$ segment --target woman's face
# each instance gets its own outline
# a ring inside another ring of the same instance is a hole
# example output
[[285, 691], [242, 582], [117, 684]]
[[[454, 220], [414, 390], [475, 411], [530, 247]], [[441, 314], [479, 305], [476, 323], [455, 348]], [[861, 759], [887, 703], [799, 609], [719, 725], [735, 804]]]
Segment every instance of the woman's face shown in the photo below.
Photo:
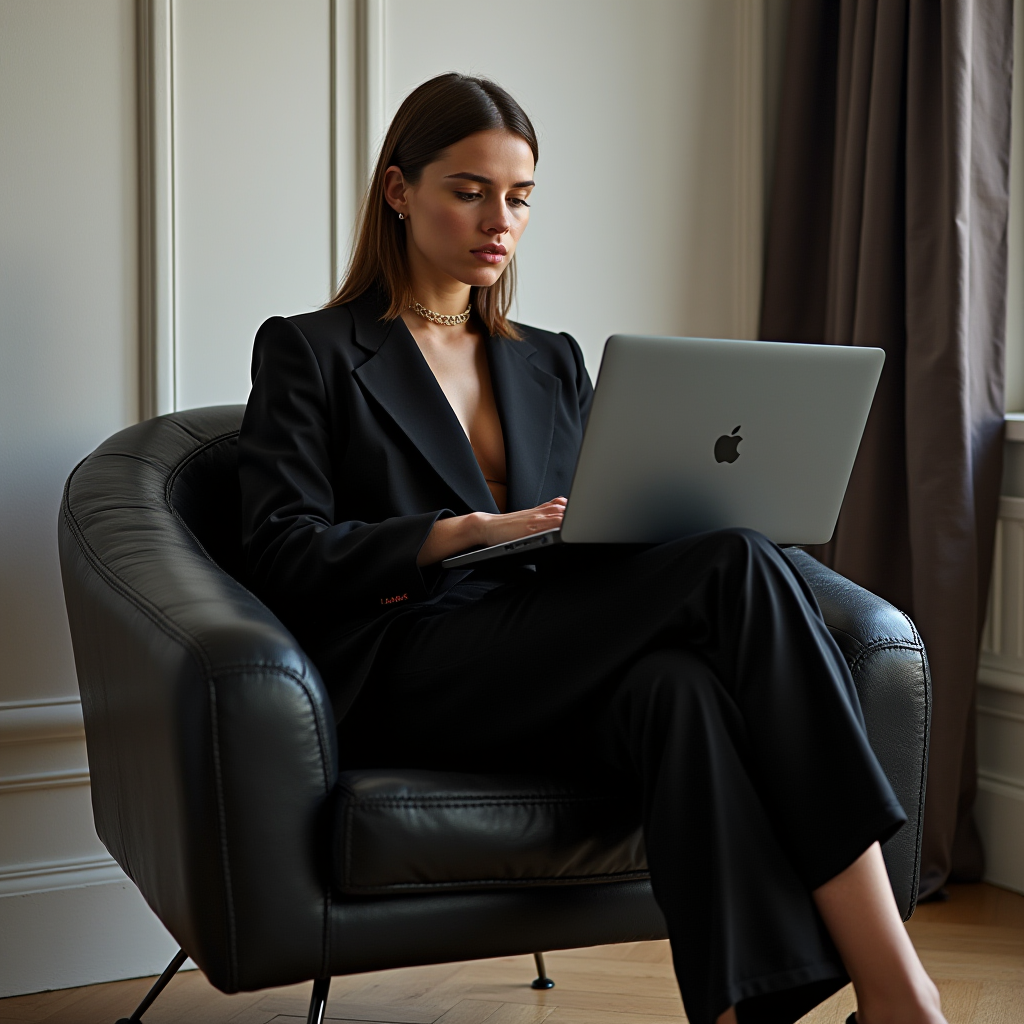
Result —
[[471, 135], [448, 148], [436, 161], [426, 166], [417, 184], [408, 185], [397, 167], [387, 168], [384, 194], [394, 210], [405, 215], [408, 255], [414, 278], [425, 273], [438, 280], [444, 276], [465, 285], [487, 287], [495, 282], [508, 265], [529, 219], [528, 199], [533, 187], [534, 158], [529, 145], [522, 137], [504, 130], [491, 130]]

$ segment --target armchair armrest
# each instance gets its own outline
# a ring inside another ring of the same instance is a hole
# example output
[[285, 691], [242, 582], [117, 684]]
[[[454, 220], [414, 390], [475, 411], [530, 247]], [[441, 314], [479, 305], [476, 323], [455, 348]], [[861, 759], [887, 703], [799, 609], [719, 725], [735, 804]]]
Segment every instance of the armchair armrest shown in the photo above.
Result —
[[910, 618], [889, 603], [832, 571], [800, 548], [786, 548], [786, 553], [817, 598], [823, 617], [849, 665], [858, 693], [872, 747], [908, 817], [908, 823], [884, 845], [883, 851], [899, 909], [905, 921], [914, 913], [918, 889], [931, 708], [930, 677], [926, 653], [920, 637]]
[[[66, 486], [58, 530], [63, 581], [83, 704], [96, 826], [100, 839], [137, 886], [160, 919], [216, 986], [226, 992], [308, 979], [327, 970], [330, 906], [329, 873], [320, 860], [327, 848], [324, 815], [338, 774], [333, 715], [319, 675], [281, 623], [254, 597], [215, 564], [169, 505], [166, 464], [196, 448], [196, 439], [165, 419], [138, 425], [110, 439], [74, 471]], [[165, 465], [152, 465], [133, 452], [146, 429], [158, 433], [153, 442], [166, 456]], [[133, 445], [120, 443], [131, 430]]]

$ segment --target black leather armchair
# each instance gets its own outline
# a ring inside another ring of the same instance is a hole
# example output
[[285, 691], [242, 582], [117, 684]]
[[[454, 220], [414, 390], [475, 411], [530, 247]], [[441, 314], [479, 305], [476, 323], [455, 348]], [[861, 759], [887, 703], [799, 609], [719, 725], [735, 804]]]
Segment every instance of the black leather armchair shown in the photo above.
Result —
[[[636, 815], [614, 795], [539, 778], [339, 770], [333, 716], [319, 674], [281, 623], [241, 584], [236, 447], [242, 407], [217, 407], [182, 412], [140, 423], [113, 436], [77, 467], [67, 482], [59, 523], [60, 558], [84, 713], [96, 827], [99, 837], [182, 947], [165, 979], [190, 955], [216, 987], [230, 993], [318, 978], [309, 1019], [319, 1019], [332, 974], [665, 937], [664, 921], [652, 897]], [[900, 911], [909, 918], [916, 900], [929, 723], [929, 675], [922, 642], [907, 616], [795, 549], [790, 554], [813, 589], [854, 674], [874, 747], [910, 819], [884, 849]]]

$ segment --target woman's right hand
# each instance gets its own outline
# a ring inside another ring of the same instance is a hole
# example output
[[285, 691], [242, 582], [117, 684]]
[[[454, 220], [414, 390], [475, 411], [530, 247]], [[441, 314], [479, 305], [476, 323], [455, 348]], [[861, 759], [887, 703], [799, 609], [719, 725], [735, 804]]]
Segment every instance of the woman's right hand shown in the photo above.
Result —
[[469, 548], [502, 543], [560, 527], [566, 506], [566, 498], [561, 496], [534, 508], [502, 514], [476, 512], [463, 516], [441, 519], [436, 522], [418, 554], [417, 564], [421, 566], [433, 564]]
[[479, 517], [481, 521], [479, 525], [480, 539], [477, 543], [488, 546], [521, 538], [536, 533], [559, 528], [562, 522], [567, 500], [563, 497], [558, 497], [537, 507], [505, 514], [472, 513], [468, 518]]

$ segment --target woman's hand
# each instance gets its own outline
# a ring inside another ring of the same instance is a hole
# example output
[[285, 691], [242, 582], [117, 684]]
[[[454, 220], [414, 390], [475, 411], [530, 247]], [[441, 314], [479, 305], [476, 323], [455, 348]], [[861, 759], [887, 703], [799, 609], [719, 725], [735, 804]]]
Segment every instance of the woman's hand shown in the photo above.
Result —
[[476, 512], [463, 516], [437, 520], [418, 555], [417, 562], [419, 566], [431, 565], [469, 548], [502, 543], [560, 527], [566, 504], [566, 498], [558, 497], [535, 508], [504, 514], [493, 514]]
[[521, 538], [536, 533], [560, 527], [566, 506], [566, 498], [558, 497], [546, 503], [530, 509], [504, 514], [474, 513], [464, 518], [479, 518], [479, 539], [474, 543], [489, 546]]

